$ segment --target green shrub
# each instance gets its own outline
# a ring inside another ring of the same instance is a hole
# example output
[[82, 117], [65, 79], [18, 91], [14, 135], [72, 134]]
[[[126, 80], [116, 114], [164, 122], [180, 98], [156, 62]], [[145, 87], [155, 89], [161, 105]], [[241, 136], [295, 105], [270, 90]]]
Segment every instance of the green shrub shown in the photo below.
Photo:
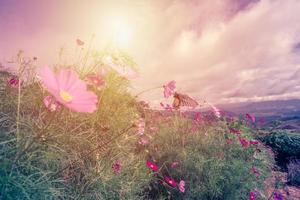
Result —
[[300, 154], [300, 134], [296, 133], [284, 132], [273, 132], [261, 138], [262, 141], [266, 144], [270, 146], [276, 152], [284, 156], [284, 157], [299, 156]]

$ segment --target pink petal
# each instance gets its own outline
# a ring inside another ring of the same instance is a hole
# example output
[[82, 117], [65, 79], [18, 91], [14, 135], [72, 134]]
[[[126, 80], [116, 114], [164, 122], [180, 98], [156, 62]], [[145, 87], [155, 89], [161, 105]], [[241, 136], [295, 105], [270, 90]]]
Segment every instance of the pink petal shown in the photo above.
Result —
[[49, 67], [45, 66], [47, 67], [43, 67], [39, 72], [39, 74], [42, 80], [42, 82], [44, 86], [48, 91], [52, 93], [52, 94], [57, 93], [58, 89], [58, 83], [56, 77], [56, 76]]

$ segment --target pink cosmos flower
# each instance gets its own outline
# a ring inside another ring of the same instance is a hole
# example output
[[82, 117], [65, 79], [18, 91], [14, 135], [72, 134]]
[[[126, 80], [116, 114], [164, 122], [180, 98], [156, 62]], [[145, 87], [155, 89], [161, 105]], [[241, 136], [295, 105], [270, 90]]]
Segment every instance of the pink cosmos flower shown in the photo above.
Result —
[[258, 177], [261, 175], [258, 169], [254, 166], [251, 166], [253, 167], [249, 170], [256, 175]]
[[244, 148], [248, 148], [250, 146], [250, 142], [246, 139], [242, 138], [239, 138], [239, 140], [241, 144]]
[[256, 200], [256, 196], [255, 192], [251, 191], [249, 194], [249, 200]]
[[256, 145], [260, 143], [256, 140], [250, 140], [250, 144], [252, 145]]
[[117, 160], [117, 161], [114, 162], [112, 166], [112, 168], [113, 172], [117, 174], [118, 173], [120, 172], [122, 165], [121, 167], [121, 162]]
[[67, 69], [63, 69], [57, 74], [52, 72], [49, 67], [45, 67], [41, 69], [40, 74], [41, 79], [44, 86], [55, 98], [58, 102], [70, 109], [74, 111], [81, 112], [86, 112], [90, 113], [94, 112], [97, 108], [97, 96], [93, 92], [87, 91], [87, 87], [85, 82], [79, 79], [78, 75], [74, 71]]
[[173, 95], [174, 93], [174, 91], [176, 87], [175, 84], [177, 83], [173, 80], [174, 81], [171, 81], [165, 85], [163, 85], [164, 91], [164, 97], [167, 98]]
[[105, 82], [103, 78], [101, 76], [94, 74], [90, 74], [86, 76], [85, 79], [86, 83], [91, 86], [93, 86], [99, 89], [100, 88], [103, 86], [105, 86]]
[[171, 178], [167, 176], [164, 176], [164, 179], [166, 183], [170, 185], [170, 186], [175, 188], [176, 186], [177, 188], [177, 183], [175, 182], [176, 181]]
[[76, 39], [76, 42], [78, 46], [83, 46], [84, 44], [84, 42], [82, 40], [78, 39]]
[[137, 128], [137, 134], [142, 135], [144, 134], [145, 130], [145, 122], [144, 118], [139, 118], [135, 124], [135, 125]]
[[239, 130], [235, 128], [229, 128], [230, 133], [231, 133], [235, 134], [240, 135], [240, 130]]
[[146, 165], [146, 166], [152, 170], [152, 171], [157, 172], [159, 168], [158, 167], [156, 164], [149, 160], [147, 160]]
[[178, 187], [180, 192], [183, 193], [185, 192], [185, 181], [181, 180], [179, 183]]
[[7, 84], [11, 87], [13, 88], [17, 88], [19, 84], [19, 78], [17, 76], [13, 76], [11, 77], [7, 80]]
[[43, 102], [45, 106], [50, 112], [54, 112], [61, 108], [61, 105], [56, 101], [54, 97], [49, 95], [50, 96], [46, 96], [43, 101]]
[[250, 120], [254, 123], [255, 123], [256, 119], [254, 115], [248, 114], [246, 114], [246, 118]]

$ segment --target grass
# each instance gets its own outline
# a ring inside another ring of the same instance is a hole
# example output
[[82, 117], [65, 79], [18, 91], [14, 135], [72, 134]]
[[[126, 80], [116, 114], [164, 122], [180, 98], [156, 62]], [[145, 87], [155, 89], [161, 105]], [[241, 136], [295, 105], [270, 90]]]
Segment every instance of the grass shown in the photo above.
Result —
[[[44, 90], [34, 73], [28, 73], [31, 78], [27, 78], [20, 87], [20, 94], [17, 88], [13, 88], [6, 84], [6, 80], [13, 74], [5, 72], [1, 73], [0, 120], [0, 193], [1, 199], [132, 199], [248, 199], [249, 191], [255, 191], [257, 198], [264, 198], [264, 181], [270, 172], [273, 161], [263, 144], [255, 145], [246, 148], [241, 145], [236, 135], [231, 133], [229, 128], [237, 128], [242, 131], [240, 136], [249, 140], [253, 139], [252, 129], [248, 127], [246, 121], [239, 119], [230, 120], [226, 118], [218, 119], [213, 115], [207, 115], [201, 121], [197, 122], [180, 111], [155, 111], [145, 107], [134, 97], [128, 92], [129, 82], [113, 70], [105, 75], [106, 87], [100, 90], [93, 90], [99, 98], [98, 109], [93, 114], [77, 113], [64, 108], [58, 112], [50, 112], [44, 107], [43, 100], [48, 92]], [[101, 60], [103, 53], [93, 54], [88, 51], [81, 61], [77, 62], [75, 70], [84, 78], [88, 71], [95, 73], [105, 67]], [[177, 181], [184, 180], [186, 184], [185, 192], [181, 193], [177, 188], [173, 188], [164, 182], [165, 175]], [[114, 59], [129, 65], [134, 65], [129, 56], [123, 56], [122, 52], [114, 53]], [[142, 136], [137, 134], [136, 121], [142, 117], [146, 123], [145, 132]], [[150, 159], [159, 166], [159, 171], [153, 172], [147, 168], [145, 162]], [[32, 69], [33, 64], [20, 59], [19, 63], [22, 69]], [[120, 162], [121, 166], [120, 172], [114, 172], [112, 165], [116, 162]], [[253, 165], [259, 170], [260, 176], [250, 172]], [[67, 68], [69, 65], [56, 64], [57, 69]], [[81, 72], [82, 66], [94, 66]], [[227, 144], [227, 139], [233, 139], [233, 144]], [[172, 167], [173, 162], [178, 162], [177, 167]], [[19, 74], [21, 81], [23, 73]], [[141, 140], [148, 141], [141, 144]], [[18, 104], [20, 109], [18, 113]]]

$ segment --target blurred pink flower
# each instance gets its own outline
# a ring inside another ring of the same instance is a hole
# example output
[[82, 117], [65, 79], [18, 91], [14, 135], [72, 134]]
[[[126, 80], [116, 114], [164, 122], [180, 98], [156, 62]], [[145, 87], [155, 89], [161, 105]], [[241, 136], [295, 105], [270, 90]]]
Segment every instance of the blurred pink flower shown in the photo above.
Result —
[[19, 78], [17, 76], [14, 76], [10, 77], [7, 81], [8, 86], [12, 87], [13, 88], [17, 88], [19, 84]]
[[226, 143], [228, 144], [232, 144], [234, 140], [232, 139], [226, 139]]
[[43, 101], [44, 104], [47, 109], [51, 112], [57, 111], [57, 110], [61, 108], [60, 104], [56, 101], [54, 97], [49, 95], [50, 96], [46, 96]]
[[240, 135], [240, 130], [239, 130], [235, 128], [229, 128], [230, 133], [231, 133], [235, 134]]
[[85, 80], [88, 85], [95, 86], [96, 88], [100, 88], [105, 85], [105, 81], [104, 80], [101, 76], [94, 74], [90, 74], [86, 76], [85, 79]]
[[179, 162], [175, 161], [171, 163], [171, 168], [174, 168], [178, 166], [179, 164]]
[[250, 142], [246, 139], [242, 138], [239, 138], [239, 140], [241, 144], [244, 148], [248, 148], [250, 146]]
[[261, 175], [258, 169], [254, 166], [251, 166], [253, 167], [249, 170], [256, 175], [258, 177]]
[[173, 107], [169, 104], [163, 104], [161, 101], [160, 105], [162, 108], [168, 111], [172, 111], [173, 109]]
[[256, 140], [250, 140], [250, 144], [252, 145], [256, 145], [260, 143]]
[[198, 132], [198, 129], [196, 125], [194, 124], [193, 124], [190, 130], [191, 133], [194, 134]]
[[254, 123], [255, 123], [256, 119], [254, 115], [248, 114], [246, 114], [246, 118], [250, 120]]
[[249, 200], [256, 200], [256, 195], [252, 190], [249, 194]]
[[194, 117], [194, 121], [199, 122], [201, 122], [202, 118], [202, 116], [200, 112], [197, 112]]
[[79, 46], [83, 46], [84, 44], [85, 43], [81, 40], [80, 39], [76, 39], [76, 44]]
[[122, 165], [121, 167], [121, 162], [117, 160], [117, 161], [114, 162], [112, 166], [112, 169], [114, 173], [119, 173], [121, 169]]
[[185, 192], [185, 181], [181, 180], [179, 183], [178, 187], [180, 192], [183, 193]]
[[175, 84], [177, 83], [173, 80], [174, 81], [171, 81], [165, 85], [163, 85], [164, 91], [164, 97], [167, 98], [173, 95], [174, 93], [174, 91], [176, 87]]
[[135, 125], [137, 128], [137, 134], [142, 135], [144, 134], [145, 130], [145, 122], [144, 118], [139, 118], [135, 124]]
[[90, 113], [94, 112], [97, 108], [97, 96], [93, 92], [87, 91], [87, 87], [85, 82], [79, 79], [78, 75], [74, 71], [67, 69], [62, 70], [57, 74], [52, 72], [49, 67], [45, 67], [40, 70], [40, 76], [43, 84], [46, 89], [54, 96], [57, 101], [73, 111], [82, 112], [86, 112]]
[[176, 186], [177, 188], [177, 183], [175, 182], [176, 181], [171, 178], [167, 176], [164, 176], [164, 179], [166, 183], [175, 188]]
[[149, 144], [149, 139], [147, 138], [140, 138], [138, 142], [140, 145], [144, 146], [148, 144]]
[[155, 172], [157, 172], [159, 168], [158, 167], [156, 164], [149, 160], [147, 160], [146, 165], [146, 166]]

